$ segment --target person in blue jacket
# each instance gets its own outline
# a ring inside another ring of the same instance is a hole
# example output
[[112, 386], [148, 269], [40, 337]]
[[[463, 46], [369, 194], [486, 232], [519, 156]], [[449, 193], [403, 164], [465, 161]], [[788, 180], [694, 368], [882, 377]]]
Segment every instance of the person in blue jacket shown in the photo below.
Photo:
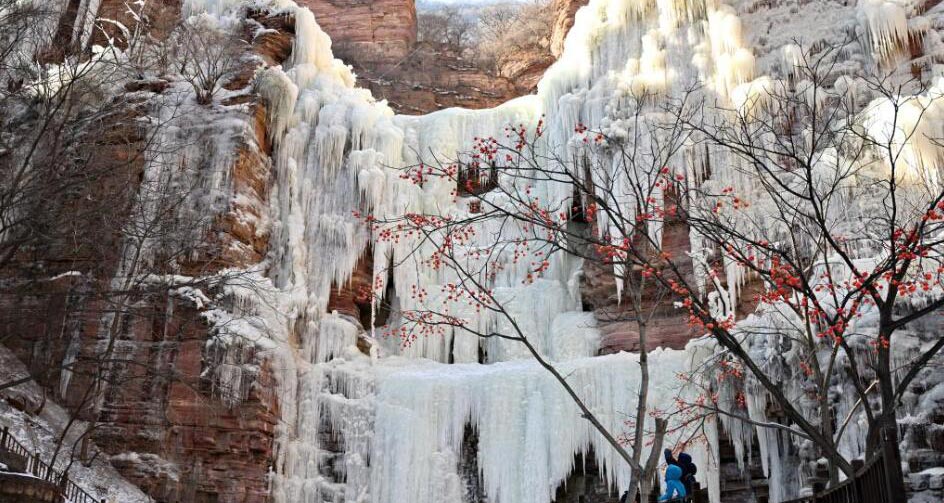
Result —
[[682, 474], [682, 470], [679, 466], [671, 464], [667, 466], [665, 473], [665, 478], [666, 486], [664, 494], [659, 499], [659, 501], [666, 501], [679, 498], [685, 498], [687, 494], [684, 486], [680, 480]]
[[695, 475], [697, 472], [697, 468], [690, 455], [684, 452], [680, 453], [676, 461], [670, 449], [664, 449], [664, 455], [666, 463], [679, 466], [682, 470], [681, 481], [685, 487], [686, 491], [689, 495], [693, 495], [695, 483]]

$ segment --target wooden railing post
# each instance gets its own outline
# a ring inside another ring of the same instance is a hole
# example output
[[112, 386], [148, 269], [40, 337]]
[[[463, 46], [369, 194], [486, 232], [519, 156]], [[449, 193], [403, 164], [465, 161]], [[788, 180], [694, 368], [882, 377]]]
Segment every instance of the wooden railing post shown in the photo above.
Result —
[[0, 432], [0, 448], [6, 448], [6, 446], [9, 434], [9, 428], [8, 426], [4, 426]]

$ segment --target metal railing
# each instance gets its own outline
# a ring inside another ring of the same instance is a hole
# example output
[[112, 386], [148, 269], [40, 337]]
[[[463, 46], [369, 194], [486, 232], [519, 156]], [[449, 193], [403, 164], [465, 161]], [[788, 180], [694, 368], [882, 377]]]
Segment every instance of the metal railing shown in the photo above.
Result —
[[50, 482], [58, 486], [66, 502], [73, 503], [105, 503], [105, 499], [101, 499], [93, 496], [71, 481], [66, 473], [57, 470], [49, 464], [41, 460], [39, 453], [33, 453], [11, 435], [8, 428], [4, 427], [0, 432], [0, 449], [11, 453], [26, 459], [26, 472], [45, 481]]
[[783, 503], [892, 503], [889, 498], [886, 474], [886, 463], [883, 455], [878, 455], [856, 472], [855, 477], [847, 480], [834, 487], [814, 495], [789, 501]]

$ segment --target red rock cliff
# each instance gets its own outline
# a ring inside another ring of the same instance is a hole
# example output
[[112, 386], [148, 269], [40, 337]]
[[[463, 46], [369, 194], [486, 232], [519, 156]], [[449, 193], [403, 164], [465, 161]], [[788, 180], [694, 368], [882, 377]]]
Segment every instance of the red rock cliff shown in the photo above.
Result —
[[[169, 85], [164, 81], [147, 81], [130, 84], [127, 105], [114, 113], [94, 142], [94, 165], [110, 166], [101, 177], [75, 189], [74, 215], [83, 215], [95, 209], [98, 219], [78, 217], [61, 222], [56, 234], [73, 235], [74, 240], [53, 240], [24, 252], [15, 265], [3, 272], [2, 281], [34, 280], [29, 289], [0, 287], [0, 342], [9, 347], [56, 399], [94, 427], [88, 432], [100, 451], [126, 477], [159, 502], [263, 503], [268, 500], [268, 475], [273, 457], [274, 430], [280, 416], [270, 365], [250, 348], [240, 351], [235, 359], [258, 370], [243, 377], [239, 391], [222, 388], [211, 377], [220, 360], [208, 343], [212, 336], [200, 306], [169, 291], [156, 290], [131, 298], [113, 339], [102, 334], [116, 297], [108, 286], [122, 255], [121, 232], [142, 179], [146, 138], [138, 125], [151, 99], [158, 99]], [[242, 118], [247, 124], [233, 133], [223, 175], [228, 198], [193, 252], [179, 261], [179, 275], [210, 275], [231, 267], [245, 268], [259, 263], [268, 249], [268, 232], [264, 226], [271, 175], [264, 108], [252, 93], [245, 93], [207, 109]], [[267, 31], [254, 42], [253, 51], [270, 65], [287, 58], [293, 24], [284, 18], [257, 17], [257, 21], [279, 32]], [[244, 89], [260, 59], [253, 59], [226, 87]], [[101, 348], [114, 339], [114, 350], [105, 380], [100, 379]], [[214, 142], [213, 131], [197, 130], [191, 136], [195, 141]], [[102, 9], [114, 8], [117, 3], [105, 0]], [[170, 0], [167, 5], [176, 9], [180, 3]]]
[[335, 56], [350, 62], [384, 62], [395, 61], [405, 57], [412, 51], [417, 37], [416, 12], [414, 0], [298, 0], [298, 4], [305, 6], [312, 10], [320, 26], [332, 39], [332, 46]]

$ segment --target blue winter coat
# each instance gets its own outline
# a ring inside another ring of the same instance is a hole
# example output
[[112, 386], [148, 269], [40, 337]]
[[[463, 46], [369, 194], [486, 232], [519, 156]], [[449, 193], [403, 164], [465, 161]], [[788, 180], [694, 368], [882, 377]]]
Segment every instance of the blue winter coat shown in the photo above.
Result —
[[684, 486], [680, 480], [682, 473], [682, 469], [676, 465], [668, 465], [666, 469], [665, 476], [666, 487], [665, 492], [659, 499], [659, 501], [666, 501], [671, 499], [687, 497], [686, 491]]

